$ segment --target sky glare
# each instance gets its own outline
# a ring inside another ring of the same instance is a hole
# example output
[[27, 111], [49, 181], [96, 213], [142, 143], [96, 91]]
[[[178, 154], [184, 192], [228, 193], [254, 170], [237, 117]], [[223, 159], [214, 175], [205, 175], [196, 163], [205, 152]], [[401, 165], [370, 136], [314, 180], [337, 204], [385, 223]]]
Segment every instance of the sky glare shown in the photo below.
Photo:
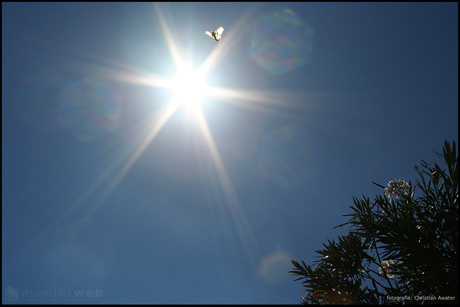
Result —
[[[458, 142], [458, 3], [16, 3], [2, 3], [2, 303], [264, 303], [297, 304], [305, 293], [300, 283], [293, 280], [291, 259], [311, 263], [324, 242], [348, 231], [332, 228], [346, 221], [354, 197], [382, 195], [385, 191], [371, 182], [386, 186], [391, 179], [416, 180], [415, 166], [422, 160], [440, 163], [434, 151], [441, 151], [444, 140]], [[204, 33], [224, 27], [220, 44]]]

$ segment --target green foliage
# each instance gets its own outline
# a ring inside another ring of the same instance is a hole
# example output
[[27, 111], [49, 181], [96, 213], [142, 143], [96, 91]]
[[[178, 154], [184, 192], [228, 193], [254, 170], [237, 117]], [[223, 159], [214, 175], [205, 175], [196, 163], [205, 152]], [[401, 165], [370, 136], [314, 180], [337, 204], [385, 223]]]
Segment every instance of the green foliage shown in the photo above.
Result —
[[[351, 231], [345, 236], [340, 236], [337, 242], [328, 240], [323, 249], [316, 251], [319, 255], [314, 265], [301, 264], [292, 259], [294, 269], [288, 272], [299, 276], [294, 281], [301, 280], [308, 294], [302, 300], [304, 304], [386, 304], [406, 302], [412, 304], [422, 303], [429, 304], [458, 304], [458, 160], [455, 141], [451, 145], [445, 140], [442, 154], [436, 153], [448, 169], [443, 168], [436, 163], [432, 166], [422, 160], [421, 167], [415, 167], [419, 177], [414, 187], [411, 182], [392, 181], [383, 196], [376, 196], [373, 202], [363, 195], [363, 199], [353, 198], [354, 206], [350, 206], [353, 212], [347, 215], [351, 219], [337, 227], [349, 225]], [[415, 189], [420, 189], [421, 196], [415, 197]], [[455, 299], [441, 300], [440, 298], [450, 297]]]

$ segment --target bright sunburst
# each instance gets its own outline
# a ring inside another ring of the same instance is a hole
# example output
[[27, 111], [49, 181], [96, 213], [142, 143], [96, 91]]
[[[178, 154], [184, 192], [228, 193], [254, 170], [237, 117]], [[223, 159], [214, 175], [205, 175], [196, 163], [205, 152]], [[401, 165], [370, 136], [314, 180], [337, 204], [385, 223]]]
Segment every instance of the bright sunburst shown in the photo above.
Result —
[[173, 101], [186, 108], [191, 111], [196, 112], [199, 110], [199, 105], [201, 101], [206, 95], [207, 91], [207, 87], [205, 83], [203, 73], [193, 71], [191, 67], [187, 65], [182, 66], [178, 67], [178, 72], [176, 77], [172, 81], [172, 90], [174, 94]]
[[207, 146], [201, 150], [207, 151], [228, 205], [230, 213], [249, 260], [253, 262], [259, 249], [252, 230], [240, 205], [238, 198], [218, 149], [200, 106], [200, 102], [206, 97], [212, 97], [244, 107], [259, 110], [268, 110], [274, 106], [294, 106], [288, 97], [275, 92], [247, 91], [213, 87], [206, 85], [205, 78], [212, 68], [225, 53], [230, 51], [238, 41], [237, 36], [241, 37], [251, 14], [251, 10], [241, 16], [239, 20], [228, 28], [225, 45], [213, 50], [197, 70], [193, 70], [189, 63], [184, 63], [172, 34], [159, 5], [154, 3], [154, 10], [159, 21], [167, 44], [177, 70], [176, 76], [171, 80], [158, 75], [136, 72], [132, 68], [119, 65], [124, 69], [116, 69], [109, 66], [96, 67], [87, 63], [78, 63], [73, 67], [77, 71], [82, 70], [91, 71], [94, 75], [116, 80], [120, 82], [144, 85], [171, 90], [173, 95], [171, 100], [165, 104], [161, 111], [148, 117], [143, 130], [134, 141], [138, 144], [131, 153], [127, 154], [111, 163], [105, 172], [93, 181], [90, 186], [60, 218], [60, 221], [91, 194], [99, 186], [105, 181], [109, 181], [108, 186], [99, 196], [97, 203], [92, 209], [92, 213], [96, 212], [121, 181], [148, 146], [152, 142], [179, 107], [183, 107], [192, 112], [197, 124], [201, 131]]

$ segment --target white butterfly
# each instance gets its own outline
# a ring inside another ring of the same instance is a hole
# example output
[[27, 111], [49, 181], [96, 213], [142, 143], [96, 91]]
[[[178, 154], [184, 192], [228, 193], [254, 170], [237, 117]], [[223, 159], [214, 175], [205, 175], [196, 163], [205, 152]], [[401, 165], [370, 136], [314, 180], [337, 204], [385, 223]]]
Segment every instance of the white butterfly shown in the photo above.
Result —
[[224, 28], [223, 27], [219, 27], [218, 29], [213, 32], [207, 31], [204, 33], [215, 39], [218, 43], [220, 45], [221, 40], [221, 36], [224, 30]]

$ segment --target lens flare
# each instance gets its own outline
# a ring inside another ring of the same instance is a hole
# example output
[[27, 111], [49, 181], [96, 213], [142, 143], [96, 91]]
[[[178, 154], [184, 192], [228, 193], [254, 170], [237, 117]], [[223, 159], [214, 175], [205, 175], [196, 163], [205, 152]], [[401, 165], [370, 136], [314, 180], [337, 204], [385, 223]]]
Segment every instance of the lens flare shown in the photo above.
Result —
[[102, 283], [108, 275], [113, 264], [114, 255], [116, 244], [116, 240], [110, 231], [99, 225], [88, 220], [78, 220], [73, 222], [65, 223], [55, 231], [55, 240], [53, 240], [47, 253], [43, 259], [43, 265], [42, 269], [48, 274], [52, 273], [56, 282], [68, 286], [72, 285], [91, 284], [97, 285]]
[[308, 62], [312, 51], [312, 44], [314, 32], [311, 28], [299, 19], [293, 11], [289, 9], [285, 9], [262, 17], [258, 20], [250, 46], [250, 55], [257, 63], [270, 72], [275, 75], [284, 73], [304, 65]]
[[281, 251], [276, 251], [265, 256], [262, 260], [259, 267], [259, 274], [267, 283], [273, 284], [282, 281], [290, 276], [286, 273], [292, 269], [291, 258], [286, 252], [279, 250]]

